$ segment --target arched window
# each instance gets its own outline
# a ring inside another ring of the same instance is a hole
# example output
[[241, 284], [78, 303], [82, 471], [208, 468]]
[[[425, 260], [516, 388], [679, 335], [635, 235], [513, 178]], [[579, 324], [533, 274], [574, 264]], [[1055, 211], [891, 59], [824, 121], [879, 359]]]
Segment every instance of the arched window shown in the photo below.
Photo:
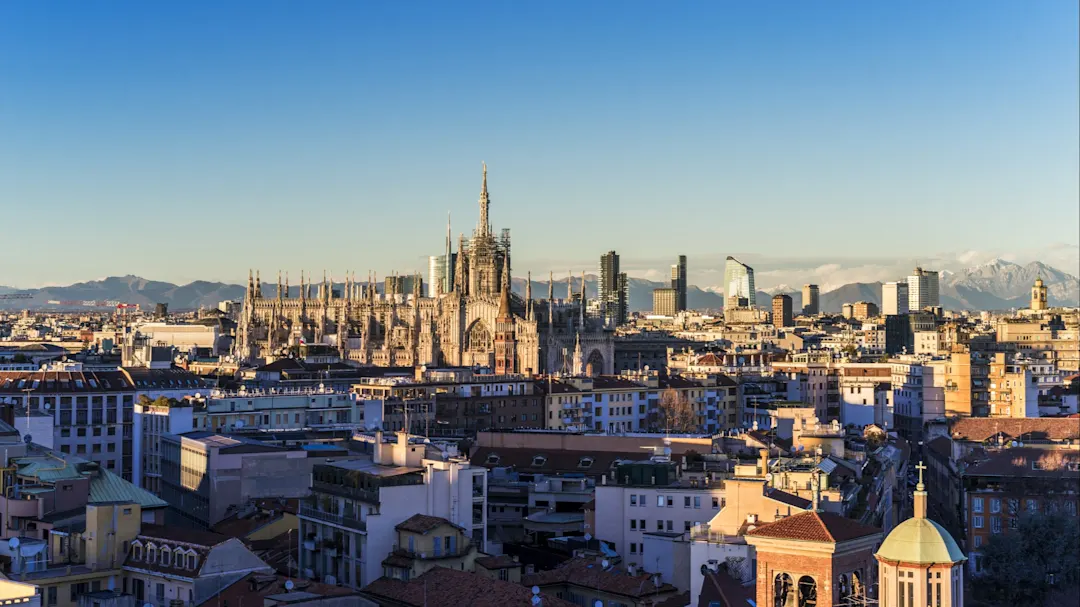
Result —
[[816, 592], [816, 581], [811, 576], [803, 576], [799, 579], [798, 588], [798, 600], [797, 607], [818, 607]]
[[793, 579], [787, 573], [781, 573], [776, 576], [774, 582], [774, 607], [794, 607], [794, 602], [795, 596]]

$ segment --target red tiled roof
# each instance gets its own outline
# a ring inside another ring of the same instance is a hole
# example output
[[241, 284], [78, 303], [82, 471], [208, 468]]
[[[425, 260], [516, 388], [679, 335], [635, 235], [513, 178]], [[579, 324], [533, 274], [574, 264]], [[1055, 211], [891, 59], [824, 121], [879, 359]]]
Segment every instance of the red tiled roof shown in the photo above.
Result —
[[396, 530], [408, 531], [416, 533], [425, 534], [443, 525], [453, 525], [449, 521], [443, 518], [420, 514], [416, 514], [395, 526]]
[[1039, 439], [1060, 441], [1066, 439], [1080, 438], [1080, 420], [1067, 418], [1027, 418], [1013, 419], [991, 418], [962, 418], [954, 421], [950, 427], [950, 436], [955, 440], [982, 442], [1000, 433], [1006, 437], [1026, 440]]
[[505, 555], [494, 556], [486, 555], [475, 559], [475, 563], [489, 570], [521, 567], [521, 563], [514, 560], [511, 556]]
[[698, 607], [709, 607], [716, 602], [725, 607], [747, 607], [755, 598], [755, 589], [754, 585], [744, 586], [731, 576], [722, 566], [719, 572], [707, 571], [703, 577]]
[[630, 575], [624, 571], [613, 568], [604, 570], [600, 564], [586, 559], [579, 559], [567, 561], [555, 569], [536, 573], [522, 578], [522, 585], [531, 587], [535, 585], [540, 587], [567, 584], [635, 598], [663, 595], [678, 591], [672, 584], [663, 583], [657, 588], [652, 581], [651, 574], [643, 572], [636, 575]]
[[760, 527], [748, 532], [746, 535], [829, 543], [838, 543], [875, 534], [880, 534], [881, 530], [832, 513], [811, 511], [800, 513]]
[[[382, 600], [413, 607], [438, 606], [505, 607], [512, 605], [531, 605], [532, 592], [528, 586], [492, 579], [479, 574], [440, 567], [436, 567], [407, 582], [383, 577], [376, 580], [362, 589], [360, 593], [377, 601]], [[542, 591], [540, 595], [544, 607], [573, 607], [573, 604]]]

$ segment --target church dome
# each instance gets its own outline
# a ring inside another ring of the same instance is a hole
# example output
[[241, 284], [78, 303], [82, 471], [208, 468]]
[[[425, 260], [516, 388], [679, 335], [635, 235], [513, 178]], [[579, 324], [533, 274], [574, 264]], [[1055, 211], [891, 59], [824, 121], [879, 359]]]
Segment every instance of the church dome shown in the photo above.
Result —
[[880, 559], [911, 564], [954, 564], [967, 559], [950, 534], [937, 523], [929, 519], [916, 516], [905, 521], [892, 530], [888, 535], [875, 555]]

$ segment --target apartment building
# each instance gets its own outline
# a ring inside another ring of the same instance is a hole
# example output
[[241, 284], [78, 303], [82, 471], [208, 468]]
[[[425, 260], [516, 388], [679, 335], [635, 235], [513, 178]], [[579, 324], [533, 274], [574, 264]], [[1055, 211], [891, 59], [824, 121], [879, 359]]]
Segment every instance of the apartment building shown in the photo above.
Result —
[[141, 397], [135, 402], [133, 437], [134, 445], [133, 474], [136, 484], [156, 495], [161, 495], [161, 437], [166, 434], [180, 434], [194, 430], [194, 401], [162, 398], [152, 400], [147, 397]]
[[194, 429], [225, 433], [247, 430], [282, 431], [305, 429], [351, 429], [361, 422], [354, 392], [323, 387], [286, 387], [269, 389], [247, 388], [242, 386], [238, 391], [212, 390], [205, 400], [205, 406], [195, 413]]
[[53, 424], [52, 445], [62, 453], [75, 455], [94, 462], [129, 481], [134, 478], [134, 405], [137, 395], [137, 389], [124, 372], [58, 371], [0, 373], [0, 397], [15, 406], [15, 417], [25, 417], [27, 404], [33, 414], [51, 417]]
[[467, 460], [443, 456], [439, 446], [401, 432], [392, 442], [385, 442], [382, 433], [377, 432], [372, 457], [353, 458], [315, 465], [312, 472], [311, 497], [303, 502], [299, 511], [301, 547], [300, 568], [303, 577], [359, 589], [385, 574], [383, 562], [393, 552], [398, 541], [396, 526], [417, 514], [441, 518], [464, 530], [473, 543], [481, 550], [487, 545], [487, 496], [486, 469], [469, 465]]
[[867, 363], [865, 364], [847, 364], [840, 366], [838, 378], [841, 406], [841, 422], [846, 425], [864, 426], [870, 424], [876, 424], [882, 427], [893, 427], [892, 412], [892, 391], [891, 387], [892, 369], [888, 363]]
[[1008, 533], [1017, 528], [1019, 518], [1025, 515], [1060, 514], [1076, 519], [1078, 511], [1077, 495], [1080, 491], [1080, 454], [1074, 449], [1025, 446], [992, 450], [962, 472], [964, 546], [969, 555], [969, 565], [971, 573], [980, 573], [982, 569], [981, 548], [995, 535]]
[[613, 543], [616, 550], [626, 562], [653, 565], [641, 561], [647, 533], [688, 534], [692, 527], [710, 521], [725, 504], [724, 481], [716, 480], [683, 478], [676, 464], [663, 456], [655, 456], [650, 460], [619, 464], [612, 473], [614, 480], [606, 476], [603, 483], [596, 486], [595, 503], [596, 537]]
[[123, 563], [123, 593], [132, 595], [137, 605], [157, 607], [173, 607], [177, 605], [202, 605], [218, 593], [249, 574], [274, 574], [273, 568], [256, 556], [240, 540], [215, 533], [159, 525], [145, 524], [139, 529], [135, 538], [124, 542], [126, 553]]
[[988, 407], [990, 417], [1011, 417], [1015, 418], [1038, 417], [1039, 383], [1029, 368], [1026, 360], [1012, 360], [1004, 353], [996, 353], [989, 363]]
[[698, 427], [704, 432], [715, 432], [736, 426], [738, 422], [738, 387], [734, 380], [719, 374], [674, 375], [664, 378], [653, 372], [633, 373], [629, 372], [619, 376], [551, 379], [538, 385], [546, 394], [547, 428], [580, 431], [591, 430], [612, 433], [638, 432], [661, 429], [660, 403], [666, 390], [674, 392], [678, 398], [687, 402], [695, 415]]
[[394, 526], [395, 536], [392, 552], [382, 561], [384, 577], [406, 581], [417, 578], [435, 566], [473, 572], [477, 558], [481, 555], [467, 530], [454, 524], [443, 518], [421, 514], [415, 514], [404, 521]]
[[892, 363], [892, 390], [894, 427], [906, 440], [915, 441], [922, 440], [924, 424], [931, 420], [943, 418], [945, 414], [946, 370], [949, 361], [906, 355], [896, 358]]

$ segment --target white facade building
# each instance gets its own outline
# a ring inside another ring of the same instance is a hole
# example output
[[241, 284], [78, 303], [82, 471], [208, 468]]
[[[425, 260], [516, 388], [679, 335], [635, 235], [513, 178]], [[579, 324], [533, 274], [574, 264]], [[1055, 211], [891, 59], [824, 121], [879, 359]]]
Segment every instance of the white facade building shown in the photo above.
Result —
[[927, 308], [940, 306], [939, 287], [939, 272], [931, 271], [917, 267], [912, 275], [907, 277], [908, 291], [908, 305], [909, 311], [921, 311]]
[[301, 547], [300, 569], [303, 576], [359, 589], [384, 575], [382, 561], [395, 549], [395, 526], [417, 514], [443, 518], [464, 529], [479, 550], [485, 551], [487, 544], [486, 468], [472, 466], [465, 460], [439, 454], [436, 446], [399, 432], [396, 441], [387, 444], [379, 431], [376, 435], [373, 456], [317, 465], [313, 469], [312, 498], [299, 510]]
[[909, 313], [909, 288], [907, 282], [887, 282], [882, 285], [882, 306], [881, 311], [883, 315], [901, 315]]

